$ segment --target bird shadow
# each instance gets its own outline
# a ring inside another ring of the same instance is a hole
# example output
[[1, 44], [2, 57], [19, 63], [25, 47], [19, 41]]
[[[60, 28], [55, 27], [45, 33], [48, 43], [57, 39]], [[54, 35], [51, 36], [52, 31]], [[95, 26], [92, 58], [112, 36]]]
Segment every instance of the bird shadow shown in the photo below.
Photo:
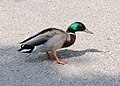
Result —
[[59, 58], [70, 58], [84, 55], [89, 52], [95, 53], [93, 52], [100, 52], [98, 53], [102, 52], [104, 52], [96, 49], [87, 49], [79, 51], [75, 50], [71, 50], [65, 49], [66, 50], [61, 50], [58, 52], [58, 56], [59, 55], [63, 56]]
[[[87, 49], [79, 51], [75, 50], [71, 50], [65, 49], [63, 50], [59, 50], [57, 53], [57, 54], [59, 58], [60, 59], [73, 58], [73, 57], [82, 56], [86, 54], [86, 53], [93, 52], [91, 53], [98, 52], [99, 53], [104, 52], [96, 49]], [[34, 57], [29, 57], [24, 60], [27, 62], [42, 62], [47, 60], [50, 61], [47, 57], [47, 55], [45, 54], [43, 54], [38, 57], [32, 58]]]

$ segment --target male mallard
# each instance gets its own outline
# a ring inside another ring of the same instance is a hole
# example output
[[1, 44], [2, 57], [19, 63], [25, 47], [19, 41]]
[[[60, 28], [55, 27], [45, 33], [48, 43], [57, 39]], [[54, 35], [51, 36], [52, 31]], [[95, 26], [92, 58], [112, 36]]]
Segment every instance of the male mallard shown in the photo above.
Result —
[[[75, 41], [76, 40], [76, 36], [75, 32], [80, 31], [85, 31], [85, 32], [93, 34], [92, 32], [87, 29], [83, 23], [79, 22], [74, 22], [76, 23], [72, 23], [68, 28], [66, 32], [62, 30], [55, 28], [49, 28], [44, 30], [33, 36], [32, 36], [29, 38], [21, 42], [20, 41], [21, 47], [18, 51], [21, 51], [23, 53], [41, 52], [46, 52], [46, 53], [48, 57], [49, 58], [53, 60], [54, 58], [58, 63], [62, 64], [66, 64], [68, 62], [61, 60], [60, 61], [56, 53], [56, 50], [62, 48], [71, 46]], [[51, 55], [48, 53], [49, 51], [53, 52], [53, 56], [49, 56]]]

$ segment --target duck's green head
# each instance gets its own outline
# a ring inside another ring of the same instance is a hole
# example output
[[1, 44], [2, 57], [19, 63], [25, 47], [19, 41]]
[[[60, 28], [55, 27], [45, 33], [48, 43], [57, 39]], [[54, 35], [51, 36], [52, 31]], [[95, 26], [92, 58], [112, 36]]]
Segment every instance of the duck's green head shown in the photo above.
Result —
[[66, 32], [70, 33], [74, 33], [78, 31], [83, 31], [88, 33], [93, 34], [93, 32], [89, 31], [85, 26], [83, 23], [79, 22], [75, 22], [71, 24], [68, 28]]

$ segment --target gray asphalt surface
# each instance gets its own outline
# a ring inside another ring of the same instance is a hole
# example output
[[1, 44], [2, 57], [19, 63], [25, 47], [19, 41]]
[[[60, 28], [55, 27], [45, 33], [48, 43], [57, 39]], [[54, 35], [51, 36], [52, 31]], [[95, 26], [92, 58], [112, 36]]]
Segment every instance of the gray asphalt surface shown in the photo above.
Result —
[[[0, 0], [0, 86], [120, 86], [120, 1], [118, 0]], [[23, 40], [30, 36], [35, 34], [46, 28], [50, 27], [54, 27], [66, 30], [69, 25], [76, 21], [80, 21], [84, 23], [88, 29], [95, 33], [92, 35], [81, 32], [76, 33], [77, 35], [77, 39], [74, 45], [68, 48], [59, 50], [57, 52], [61, 59], [65, 58], [69, 63], [65, 65], [58, 64], [54, 61], [52, 61], [47, 58], [45, 53], [39, 53], [34, 55], [24, 54], [16, 51], [20, 47], [18, 43]]]

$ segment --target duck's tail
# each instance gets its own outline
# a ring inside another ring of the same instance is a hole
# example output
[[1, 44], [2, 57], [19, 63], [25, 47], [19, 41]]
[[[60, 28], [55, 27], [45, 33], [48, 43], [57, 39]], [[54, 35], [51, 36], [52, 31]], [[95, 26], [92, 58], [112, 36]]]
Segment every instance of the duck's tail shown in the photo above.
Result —
[[34, 47], [34, 46], [29, 45], [25, 44], [22, 44], [20, 49], [16, 51], [19, 51], [23, 53], [31, 53], [33, 51]]

